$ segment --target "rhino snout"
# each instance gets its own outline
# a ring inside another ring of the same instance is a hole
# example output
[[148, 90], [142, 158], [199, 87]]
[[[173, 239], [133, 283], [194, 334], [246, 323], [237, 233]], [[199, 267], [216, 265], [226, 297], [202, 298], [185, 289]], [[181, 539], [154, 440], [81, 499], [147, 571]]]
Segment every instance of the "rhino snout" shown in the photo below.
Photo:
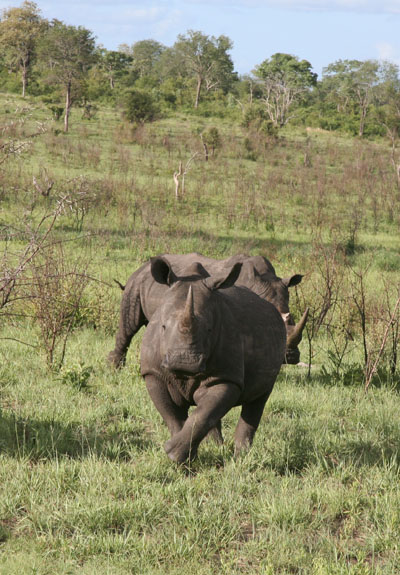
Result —
[[173, 351], [168, 351], [164, 357], [161, 366], [166, 369], [173, 372], [184, 372], [193, 374], [204, 373], [206, 368], [205, 354], [187, 350], [175, 350]]
[[300, 360], [300, 352], [298, 348], [297, 347], [295, 348], [287, 348], [286, 350], [284, 363], [289, 364], [296, 365]]

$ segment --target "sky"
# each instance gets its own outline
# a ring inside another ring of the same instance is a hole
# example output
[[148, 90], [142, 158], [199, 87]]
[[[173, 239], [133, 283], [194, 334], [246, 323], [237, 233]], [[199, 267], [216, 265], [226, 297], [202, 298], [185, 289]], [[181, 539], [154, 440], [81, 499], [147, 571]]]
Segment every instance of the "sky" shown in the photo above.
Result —
[[[110, 50], [115, 50], [122, 43], [130, 45], [140, 40], [153, 39], [171, 47], [179, 34], [185, 34], [189, 29], [198, 30], [210, 36], [227, 35], [233, 42], [232, 57], [236, 71], [242, 74], [250, 73], [256, 66], [276, 52], [288, 53], [309, 61], [320, 78], [323, 67], [340, 59], [385, 59], [400, 65], [400, 0], [63, 0], [36, 0], [43, 17], [49, 19], [57, 18], [68, 24], [84, 26], [93, 32], [99, 44]], [[22, 0], [0, 0], [0, 10], [21, 4]]]

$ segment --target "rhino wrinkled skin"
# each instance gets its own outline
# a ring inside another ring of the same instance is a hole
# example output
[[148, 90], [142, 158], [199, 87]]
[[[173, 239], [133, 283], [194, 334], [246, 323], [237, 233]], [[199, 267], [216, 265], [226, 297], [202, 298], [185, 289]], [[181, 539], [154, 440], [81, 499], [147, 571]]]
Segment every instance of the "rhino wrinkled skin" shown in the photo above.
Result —
[[[159, 257], [152, 260], [151, 273], [156, 283], [166, 287], [162, 304], [153, 315], [144, 334], [141, 351], [141, 372], [152, 400], [168, 427], [171, 437], [165, 444], [165, 449], [171, 460], [180, 463], [193, 459], [203, 438], [210, 433], [221, 442], [220, 420], [233, 406], [242, 405], [241, 414], [235, 432], [235, 453], [250, 446], [262, 415], [265, 404], [272, 390], [285, 355], [286, 343], [286, 331], [283, 319], [275, 307], [246, 288], [233, 285], [241, 270], [241, 264], [237, 263], [223, 274], [206, 278], [194, 277], [190, 280], [176, 281], [171, 277], [170, 263]], [[189, 407], [194, 405], [195, 409], [188, 414]]]
[[[237, 255], [224, 260], [216, 260], [197, 253], [187, 254], [165, 254], [160, 256], [170, 264], [170, 279], [190, 281], [193, 273], [192, 265], [196, 269], [195, 274], [205, 277], [218, 275], [231, 268], [237, 263], [243, 263], [236, 285], [247, 287], [261, 298], [272, 303], [284, 318], [287, 332], [287, 346], [285, 363], [297, 364], [300, 359], [300, 353], [298, 347], [307, 317], [307, 311], [299, 323], [295, 325], [289, 311], [289, 288], [300, 283], [302, 277], [299, 273], [286, 278], [278, 278], [272, 265], [264, 256], [255, 256]], [[115, 349], [109, 353], [108, 359], [111, 364], [117, 367], [124, 365], [128, 348], [132, 338], [140, 328], [148, 323], [159, 306], [167, 289], [167, 285], [156, 282], [151, 273], [151, 264], [149, 260], [130, 276], [124, 288], [121, 304], [119, 326], [116, 336]]]

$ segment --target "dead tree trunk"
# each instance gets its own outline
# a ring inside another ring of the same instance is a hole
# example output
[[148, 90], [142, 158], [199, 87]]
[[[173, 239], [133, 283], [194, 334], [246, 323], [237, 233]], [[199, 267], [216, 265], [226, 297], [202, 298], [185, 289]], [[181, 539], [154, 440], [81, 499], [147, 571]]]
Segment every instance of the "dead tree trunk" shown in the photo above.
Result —
[[[177, 172], [174, 172], [173, 179], [174, 177], [175, 187], [175, 197], [178, 201], [180, 195], [179, 192], [180, 183], [180, 179], [179, 179], [182, 175], [182, 162], [179, 163], [179, 168]], [[183, 191], [182, 194], [183, 196]]]
[[195, 105], [195, 109], [197, 109], [199, 104], [200, 99], [200, 95], [202, 86], [203, 80], [201, 76], [198, 76], [196, 94]]
[[175, 184], [175, 196], [176, 200], [184, 196], [185, 190], [185, 177], [190, 169], [190, 165], [198, 153], [199, 152], [195, 152], [191, 157], [186, 164], [184, 168], [183, 167], [182, 161], [180, 161], [178, 171], [173, 173], [175, 174], [173, 176]]
[[65, 108], [64, 127], [64, 131], [68, 133], [69, 125], [69, 119], [71, 104], [71, 82], [68, 82], [66, 92], [66, 103]]
[[205, 161], [208, 161], [209, 157], [208, 146], [206, 142], [203, 137], [203, 134], [200, 135], [200, 136], [202, 143], [204, 149]]

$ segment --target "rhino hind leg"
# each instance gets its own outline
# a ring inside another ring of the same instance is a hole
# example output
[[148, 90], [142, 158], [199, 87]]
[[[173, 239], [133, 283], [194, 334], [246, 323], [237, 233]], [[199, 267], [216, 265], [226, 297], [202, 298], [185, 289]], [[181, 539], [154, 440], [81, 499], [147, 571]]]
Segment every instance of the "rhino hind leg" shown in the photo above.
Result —
[[140, 293], [133, 298], [129, 299], [127, 295], [124, 294], [121, 306], [119, 324], [118, 330], [116, 336], [115, 347], [108, 355], [107, 360], [114, 367], [119, 368], [125, 366], [127, 352], [132, 339], [142, 326], [148, 323], [146, 318], [143, 312], [140, 300]]
[[250, 448], [252, 444], [254, 436], [256, 432], [260, 422], [266, 402], [268, 398], [269, 394], [268, 394], [252, 402], [243, 404], [239, 420], [235, 432], [235, 456], [239, 455], [242, 452]]
[[195, 410], [191, 413], [180, 431], [173, 436], [165, 444], [165, 449], [169, 458], [177, 463], [182, 463], [195, 458], [199, 444], [205, 438], [209, 431], [216, 427], [224, 415], [233, 407], [237, 404], [241, 391], [239, 387], [234, 384], [226, 383], [228, 384], [221, 383], [208, 388], [199, 388], [194, 395], [194, 400], [197, 406]]

